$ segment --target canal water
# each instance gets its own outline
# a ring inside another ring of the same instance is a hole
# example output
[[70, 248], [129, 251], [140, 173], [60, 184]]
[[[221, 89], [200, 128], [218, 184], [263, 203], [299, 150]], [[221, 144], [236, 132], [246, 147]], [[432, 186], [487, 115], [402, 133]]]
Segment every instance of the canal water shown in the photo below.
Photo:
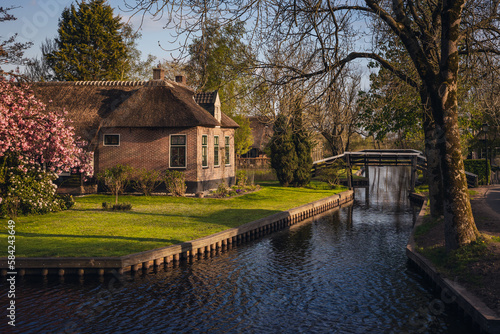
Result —
[[226, 251], [216, 256], [143, 275], [128, 275], [80, 280], [76, 278], [18, 279], [16, 295], [16, 330], [7, 325], [5, 309], [7, 305], [6, 284], [2, 282], [2, 294], [0, 298], [4, 316], [0, 323], [0, 332], [39, 333], [467, 333], [465, 327], [457, 317], [445, 309], [429, 311], [429, 305], [438, 302], [439, 297], [432, 294], [420, 275], [407, 265], [405, 249], [418, 208], [412, 206], [408, 199], [409, 169], [400, 167], [374, 167], [370, 169], [371, 182], [368, 189], [356, 189], [354, 204], [316, 218], [292, 228]]

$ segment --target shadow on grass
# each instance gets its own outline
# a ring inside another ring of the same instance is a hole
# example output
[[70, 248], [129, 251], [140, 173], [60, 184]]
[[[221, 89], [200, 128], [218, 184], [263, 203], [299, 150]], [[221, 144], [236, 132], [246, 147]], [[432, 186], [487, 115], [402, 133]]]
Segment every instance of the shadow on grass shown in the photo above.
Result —
[[80, 235], [58, 234], [47, 234], [39, 233], [21, 232], [17, 232], [16, 236], [32, 237], [37, 238], [54, 238], [52, 237], [61, 238], [77, 238], [100, 239], [112, 239], [133, 241], [148, 242], [155, 242], [170, 243], [174, 244], [182, 242], [180, 240], [172, 239], [148, 238], [141, 238], [118, 236], [94, 235]]
[[[192, 219], [197, 223], [204, 223], [221, 225], [229, 227], [237, 227], [249, 222], [280, 212], [282, 210], [252, 209], [243, 209], [231, 208], [229, 209], [224, 209], [208, 214], [201, 212], [186, 212], [181, 214], [164, 212], [160, 213], [153, 212], [129, 211], [111, 211], [113, 213], [118, 213], [125, 216], [137, 216], [137, 219], [140, 223], [141, 217], [144, 217], [144, 223], [147, 223], [147, 217], [163, 217], [171, 219], [179, 218], [178, 223], [182, 222], [183, 219], [190, 218], [189, 223], [193, 223]], [[77, 209], [73, 211], [88, 212], [97, 212], [93, 209]], [[104, 213], [108, 213], [109, 211], [101, 211]], [[115, 216], [109, 219], [117, 219]]]

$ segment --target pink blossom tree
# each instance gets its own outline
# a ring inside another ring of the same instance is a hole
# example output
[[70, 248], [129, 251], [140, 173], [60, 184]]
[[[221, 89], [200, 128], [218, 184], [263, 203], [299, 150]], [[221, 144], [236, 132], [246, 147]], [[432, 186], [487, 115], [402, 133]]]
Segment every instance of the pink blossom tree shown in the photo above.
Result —
[[[85, 142], [76, 137], [70, 121], [65, 117], [66, 112], [62, 111], [52, 112], [46, 110], [46, 105], [35, 97], [28, 85], [9, 81], [0, 76], [0, 197], [8, 198], [16, 195], [11, 181], [16, 179], [19, 183], [19, 175], [25, 175], [42, 174], [47, 172], [56, 173], [68, 171], [72, 168], [78, 167], [83, 174], [88, 175], [92, 174], [91, 159], [91, 153], [84, 150]], [[55, 197], [55, 189], [52, 193], [52, 201]], [[18, 175], [15, 179], [14, 175]]]

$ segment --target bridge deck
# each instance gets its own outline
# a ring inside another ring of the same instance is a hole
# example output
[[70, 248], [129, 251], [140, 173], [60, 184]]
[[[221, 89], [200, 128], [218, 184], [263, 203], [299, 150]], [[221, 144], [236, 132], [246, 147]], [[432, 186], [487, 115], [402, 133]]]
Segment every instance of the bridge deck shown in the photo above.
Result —
[[[315, 176], [319, 170], [329, 167], [335, 162], [340, 159], [344, 161], [349, 169], [354, 165], [377, 166], [411, 166], [415, 173], [417, 169], [423, 171], [427, 169], [427, 160], [421, 151], [415, 150], [361, 150], [363, 151], [351, 152], [346, 152], [342, 154], [323, 159], [313, 162], [312, 176]], [[469, 186], [477, 186], [477, 175], [466, 172], [467, 179]]]

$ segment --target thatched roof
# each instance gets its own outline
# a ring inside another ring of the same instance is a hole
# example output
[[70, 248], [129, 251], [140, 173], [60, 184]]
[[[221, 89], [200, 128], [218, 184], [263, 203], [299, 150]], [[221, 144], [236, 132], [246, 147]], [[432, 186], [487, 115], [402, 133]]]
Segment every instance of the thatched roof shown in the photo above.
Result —
[[192, 127], [196, 126], [237, 128], [238, 126], [233, 120], [226, 116], [219, 122], [195, 101], [196, 92], [183, 85], [165, 80], [155, 80], [151, 81], [132, 81], [58, 82], [36, 83], [31, 86], [37, 97], [47, 104], [47, 109], [64, 109], [68, 112], [68, 116], [73, 122], [79, 136], [89, 141], [93, 139], [100, 127]]
[[270, 117], [262, 116], [253, 116], [249, 117], [250, 125], [254, 141], [252, 148], [256, 148], [261, 151], [265, 151], [264, 150], [269, 140], [272, 136], [274, 132], [273, 129], [273, 121]]

